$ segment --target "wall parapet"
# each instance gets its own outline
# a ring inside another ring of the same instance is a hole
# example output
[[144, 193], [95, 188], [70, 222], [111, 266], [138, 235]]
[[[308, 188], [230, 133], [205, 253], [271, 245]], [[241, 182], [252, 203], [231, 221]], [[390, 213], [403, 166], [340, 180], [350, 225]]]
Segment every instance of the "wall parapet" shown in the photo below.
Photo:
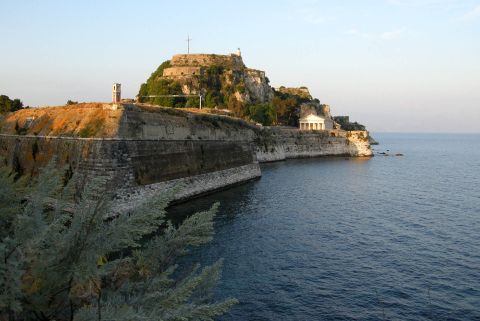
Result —
[[234, 69], [241, 69], [246, 68], [241, 57], [237, 55], [233, 54], [228, 55], [208, 54], [177, 54], [172, 57], [171, 62], [172, 67], [188, 67], [186, 66], [195, 67], [200, 66], [204, 67], [208, 67], [214, 65], [220, 65]]

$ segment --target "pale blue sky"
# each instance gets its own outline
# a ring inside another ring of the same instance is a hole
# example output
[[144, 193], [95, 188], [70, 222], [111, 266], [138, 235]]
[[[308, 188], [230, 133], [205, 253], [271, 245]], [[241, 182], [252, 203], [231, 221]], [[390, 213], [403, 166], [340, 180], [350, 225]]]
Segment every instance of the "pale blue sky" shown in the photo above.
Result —
[[123, 97], [134, 97], [140, 86], [162, 61], [169, 59], [173, 54], [185, 52], [187, 33], [192, 38], [191, 53], [230, 53], [240, 46], [246, 66], [265, 70], [273, 86], [308, 86], [313, 95], [331, 106], [335, 115], [347, 114], [373, 131], [433, 132], [480, 132], [480, 0], [416, 0], [315, 1], [311, 0], [244, 1], [26, 1], [0, 0], [0, 93], [23, 100], [26, 105], [37, 106], [64, 104], [68, 99], [83, 101], [110, 101], [112, 82], [122, 82]]

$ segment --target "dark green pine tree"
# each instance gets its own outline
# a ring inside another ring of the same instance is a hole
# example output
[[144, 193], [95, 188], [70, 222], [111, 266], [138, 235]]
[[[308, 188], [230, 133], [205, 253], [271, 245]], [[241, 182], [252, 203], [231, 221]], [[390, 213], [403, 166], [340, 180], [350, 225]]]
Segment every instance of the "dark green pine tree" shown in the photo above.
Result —
[[213, 219], [218, 205], [207, 211], [194, 214], [176, 228], [165, 218], [165, 209], [170, 199], [169, 195], [150, 199], [133, 211], [122, 213], [114, 218], [106, 219], [109, 212], [108, 197], [97, 197], [105, 192], [105, 180], [96, 178], [79, 190], [80, 181], [74, 177], [64, 184], [64, 175], [52, 163], [38, 177], [28, 190], [24, 197], [20, 197], [18, 185], [12, 183], [7, 174], [0, 175], [1, 200], [0, 211], [1, 228], [0, 259], [0, 320], [130, 320], [210, 320], [224, 313], [238, 301], [233, 299], [217, 302], [212, 301], [211, 293], [220, 277], [221, 260], [213, 265], [202, 269], [196, 265], [187, 276], [176, 277], [177, 259], [187, 253], [191, 247], [199, 246], [211, 240], [213, 235]]

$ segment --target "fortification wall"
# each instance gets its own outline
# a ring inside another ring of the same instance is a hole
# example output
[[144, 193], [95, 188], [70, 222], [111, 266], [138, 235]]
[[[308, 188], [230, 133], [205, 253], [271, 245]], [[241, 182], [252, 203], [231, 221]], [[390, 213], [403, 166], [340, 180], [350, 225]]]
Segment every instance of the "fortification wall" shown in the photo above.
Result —
[[189, 77], [194, 76], [198, 76], [202, 74], [202, 68], [200, 67], [172, 67], [164, 69], [163, 74], [164, 77], [175, 78]]
[[[277, 161], [291, 158], [325, 156], [370, 156], [371, 152], [366, 131], [348, 132], [335, 130], [329, 131], [306, 132], [291, 128], [268, 127], [260, 128], [243, 121], [224, 116], [188, 113], [171, 109], [123, 104], [119, 109], [113, 110], [101, 108], [104, 120], [114, 116], [117, 121], [115, 136], [107, 138], [92, 137], [86, 138], [29, 134], [23, 135], [13, 135], [4, 131], [0, 136], [0, 157], [20, 175], [34, 175], [56, 156], [59, 166], [64, 165], [78, 171], [85, 177], [103, 176], [111, 180], [111, 187], [116, 192], [116, 210], [137, 204], [148, 196], [168, 188], [178, 187], [176, 199], [188, 198], [217, 190], [261, 176], [259, 162]], [[49, 122], [56, 123], [56, 116], [62, 114], [61, 109], [49, 111]], [[15, 121], [24, 121], [17, 117]]]
[[304, 98], [308, 99], [312, 99], [312, 97], [307, 87], [287, 87], [281, 86], [275, 89], [275, 90], [279, 92], [289, 94], [298, 96]]
[[140, 140], [52, 137], [2, 135], [0, 137], [0, 155], [19, 175], [34, 175], [55, 157], [58, 161], [58, 166], [66, 166], [86, 177], [104, 176], [109, 180], [116, 193], [115, 197], [122, 206], [131, 202], [130, 197], [134, 198], [137, 202], [147, 195], [160, 191], [164, 188], [179, 187], [175, 200], [205, 193], [260, 176], [260, 169], [251, 143], [234, 141], [170, 140]]
[[236, 69], [241, 69], [246, 68], [242, 60], [241, 56], [233, 54], [229, 55], [205, 54], [179, 54], [173, 56], [171, 60], [171, 64], [173, 67], [188, 66], [199, 66], [206, 67], [214, 65], [221, 65], [227, 68]]
[[255, 137], [256, 126], [239, 119], [221, 115], [194, 113], [190, 113], [170, 108], [162, 108], [149, 106], [123, 105], [123, 116], [121, 117], [117, 137], [131, 139], [179, 140], [214, 140], [248, 142], [252, 142]]
[[29, 135], [22, 136], [16, 135], [0, 134], [0, 156], [13, 170], [17, 175], [27, 175], [34, 176], [53, 159], [55, 159], [59, 168], [64, 166], [81, 171], [83, 175], [87, 175], [104, 176], [110, 179], [116, 176], [124, 178], [126, 183], [133, 178], [129, 174], [131, 169], [128, 157], [126, 157], [125, 150], [119, 146], [113, 148], [111, 140], [96, 139], [92, 138], [88, 139], [63, 137], [52, 137]]
[[256, 144], [256, 155], [259, 162], [267, 162], [283, 160], [293, 158], [300, 158], [326, 156], [350, 156], [354, 157], [371, 156], [372, 153], [368, 139], [368, 132], [364, 131], [348, 132], [338, 130], [310, 131], [301, 131], [291, 128], [269, 127], [264, 127], [257, 137]]

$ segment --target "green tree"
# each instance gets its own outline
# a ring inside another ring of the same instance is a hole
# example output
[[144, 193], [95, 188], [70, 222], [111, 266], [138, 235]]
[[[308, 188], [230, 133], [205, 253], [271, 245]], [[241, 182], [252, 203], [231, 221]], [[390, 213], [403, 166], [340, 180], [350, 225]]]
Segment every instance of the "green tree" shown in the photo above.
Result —
[[66, 104], [67, 105], [71, 105], [78, 104], [78, 101], [76, 101], [68, 100]]
[[217, 107], [223, 107], [227, 105], [229, 97], [229, 92], [228, 88], [223, 87], [225, 75], [224, 72], [225, 70], [223, 66], [217, 65], [212, 65], [207, 68], [204, 73], [200, 78], [200, 88], [204, 88], [206, 93], [205, 96], [205, 106], [210, 108]]
[[201, 245], [211, 240], [213, 233], [213, 220], [217, 205], [206, 211], [194, 214], [177, 227], [164, 217], [169, 195], [149, 199], [135, 209], [109, 218], [109, 197], [98, 197], [105, 194], [106, 181], [98, 177], [85, 184], [75, 176], [69, 179], [51, 163], [29, 187], [22, 204], [14, 194], [8, 175], [0, 175], [2, 189], [2, 206], [10, 203], [22, 209], [18, 215], [6, 217], [2, 207], [1, 218], [11, 223], [7, 225], [1, 224], [0, 261], [0, 320], [210, 320], [226, 312], [237, 300], [231, 299], [220, 302], [213, 302], [209, 294], [220, 277], [221, 261], [203, 269], [196, 265], [187, 276], [174, 278], [177, 258], [188, 253], [190, 248]]
[[248, 112], [247, 116], [248, 116], [253, 120], [262, 124], [268, 126], [273, 124], [276, 118], [276, 114], [272, 104], [268, 103], [264, 104], [260, 104], [252, 105], [248, 106]]
[[334, 116], [334, 121], [338, 123], [343, 130], [350, 131], [362, 130], [362, 131], [366, 130], [366, 127], [364, 125], [360, 124], [357, 122], [350, 122], [349, 117], [347, 116], [336, 116], [335, 118]]
[[296, 126], [298, 121], [299, 106], [300, 104], [295, 98], [290, 96], [284, 97], [280, 97], [276, 95], [272, 100], [272, 105], [276, 113], [277, 117], [277, 124]]
[[11, 100], [8, 96], [4, 95], [0, 95], [0, 113], [13, 112], [19, 110], [23, 108], [23, 104], [20, 99], [15, 99]]
[[145, 97], [148, 96], [158, 96], [181, 95], [183, 94], [181, 85], [176, 81], [169, 79], [162, 79], [163, 71], [167, 68], [171, 67], [171, 63], [167, 60], [160, 65], [155, 72], [154, 71], [147, 80], [147, 82], [142, 84], [139, 91], [138, 96], [140, 102], [152, 104], [167, 107], [184, 107], [187, 101], [185, 97]]
[[242, 102], [238, 101], [234, 95], [232, 95], [229, 97], [228, 106], [227, 104], [228, 109], [232, 111], [239, 117], [244, 117], [246, 111], [245, 108], [245, 104]]
[[200, 98], [198, 97], [189, 97], [186, 103], [185, 107], [192, 108], [198, 108], [200, 104]]

